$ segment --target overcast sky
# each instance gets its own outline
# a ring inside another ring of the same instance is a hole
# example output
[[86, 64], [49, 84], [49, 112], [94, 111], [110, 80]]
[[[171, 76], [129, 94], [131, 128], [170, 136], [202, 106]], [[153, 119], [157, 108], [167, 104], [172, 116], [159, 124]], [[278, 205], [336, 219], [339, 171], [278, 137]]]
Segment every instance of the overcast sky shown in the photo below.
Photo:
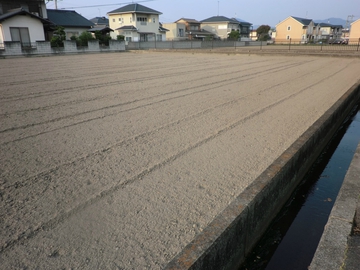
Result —
[[[163, 13], [160, 17], [160, 21], [164, 23], [173, 22], [183, 17], [201, 20], [218, 15], [229, 17], [235, 17], [249, 22], [255, 25], [267, 24], [273, 26], [290, 16], [294, 16], [316, 20], [321, 20], [333, 17], [347, 20], [349, 15], [354, 15], [353, 21], [360, 18], [360, 0], [246, 0], [177, 0], [127, 1], [125, 0], [58, 0], [58, 9], [69, 8], [73, 9], [88, 19], [99, 16], [106, 16], [107, 12], [113, 10], [130, 3], [135, 2], [156, 10]], [[55, 2], [52, 0], [47, 5], [48, 8], [55, 8]], [[94, 6], [96, 7], [80, 8], [85, 6]]]

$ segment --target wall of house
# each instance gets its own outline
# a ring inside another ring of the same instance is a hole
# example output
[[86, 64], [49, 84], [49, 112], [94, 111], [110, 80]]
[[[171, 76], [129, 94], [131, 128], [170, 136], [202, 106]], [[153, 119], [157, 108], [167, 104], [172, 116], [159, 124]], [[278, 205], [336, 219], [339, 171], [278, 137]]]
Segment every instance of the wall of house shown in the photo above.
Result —
[[72, 27], [65, 27], [64, 32], [65, 30], [66, 35], [66, 39], [69, 40], [70, 40], [71, 36], [75, 35], [75, 36], [79, 37], [77, 36], [81, 35], [81, 33], [85, 32], [91, 28]]
[[351, 24], [349, 39], [349, 42], [358, 42], [360, 37], [360, 19]]
[[[116, 29], [125, 26], [129, 26], [131, 25], [137, 28], [139, 32], [145, 32], [150, 33], [161, 34], [158, 29], [159, 29], [159, 15], [153, 14], [146, 14], [136, 13], [132, 14], [109, 14], [109, 28], [116, 30], [110, 34], [113, 39], [116, 39], [116, 36], [124, 33], [119, 33]], [[138, 41], [140, 36], [134, 32], [130, 35], [125, 35], [125, 37], [132, 37], [132, 41]], [[137, 21], [138, 17], [146, 18], [146, 21]], [[153, 37], [149, 37], [150, 41]]]
[[0, 44], [3, 44], [4, 40], [3, 33], [3, 28], [1, 23], [0, 26]]
[[11, 41], [10, 27], [26, 27], [29, 29], [29, 33], [31, 42], [41, 41], [45, 41], [44, 28], [42, 22], [39, 20], [26, 15], [26, 16], [22, 15], [20, 16], [15, 16], [9, 19], [4, 21], [2, 24], [4, 41]]
[[[283, 22], [279, 23], [276, 27], [276, 39], [275, 37], [276, 42], [283, 41], [284, 41], [288, 39], [288, 37], [292, 39], [292, 41], [301, 41], [302, 39], [302, 35], [305, 33], [303, 32], [307, 33], [302, 29], [303, 25], [291, 17], [286, 19]], [[290, 30], [288, 30], [289, 25], [290, 26]]]
[[[183, 23], [165, 23], [164, 22], [163, 27], [169, 30], [166, 34], [166, 39], [171, 40], [183, 40], [187, 38], [186, 35], [186, 25]], [[180, 36], [180, 29], [182, 29], [183, 36]]]
[[224, 39], [222, 38], [227, 38], [227, 24], [216, 24], [202, 23], [201, 26], [201, 28], [214, 34], [218, 37]]

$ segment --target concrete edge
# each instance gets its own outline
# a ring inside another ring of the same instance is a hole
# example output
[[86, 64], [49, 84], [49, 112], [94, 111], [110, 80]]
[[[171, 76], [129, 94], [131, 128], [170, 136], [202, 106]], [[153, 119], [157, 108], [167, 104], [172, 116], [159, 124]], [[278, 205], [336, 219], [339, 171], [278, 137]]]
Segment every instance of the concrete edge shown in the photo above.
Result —
[[356, 210], [359, 203], [360, 189], [360, 143], [359, 143], [338, 195], [319, 243], [309, 269], [317, 270], [318, 269], [341, 269], [344, 265], [346, 257], [348, 238], [351, 234]]
[[313, 163], [360, 99], [360, 81], [352, 87], [321, 117], [271, 165], [243, 192], [227, 207], [170, 262], [166, 265], [164, 269], [236, 269], [244, 262], [246, 256], [252, 249], [261, 237], [269, 225]]

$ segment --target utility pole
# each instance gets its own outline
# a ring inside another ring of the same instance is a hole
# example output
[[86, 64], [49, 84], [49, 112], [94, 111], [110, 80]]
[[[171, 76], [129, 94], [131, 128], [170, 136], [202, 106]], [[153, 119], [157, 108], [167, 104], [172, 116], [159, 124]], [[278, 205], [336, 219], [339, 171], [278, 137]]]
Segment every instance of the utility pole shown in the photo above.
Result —
[[349, 15], [348, 14], [346, 23], [345, 28], [349, 28], [352, 21], [355, 16], [353, 15]]

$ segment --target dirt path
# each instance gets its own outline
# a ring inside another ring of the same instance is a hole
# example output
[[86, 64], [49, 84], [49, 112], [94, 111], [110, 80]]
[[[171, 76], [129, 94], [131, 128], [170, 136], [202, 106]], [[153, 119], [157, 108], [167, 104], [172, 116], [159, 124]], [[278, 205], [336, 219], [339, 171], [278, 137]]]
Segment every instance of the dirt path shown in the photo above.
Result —
[[168, 53], [121, 53], [37, 58], [0, 59], [0, 268], [79, 269], [158, 269], [163, 267], [200, 231], [286, 149], [360, 78], [360, 59], [300, 57], [271, 57]]

